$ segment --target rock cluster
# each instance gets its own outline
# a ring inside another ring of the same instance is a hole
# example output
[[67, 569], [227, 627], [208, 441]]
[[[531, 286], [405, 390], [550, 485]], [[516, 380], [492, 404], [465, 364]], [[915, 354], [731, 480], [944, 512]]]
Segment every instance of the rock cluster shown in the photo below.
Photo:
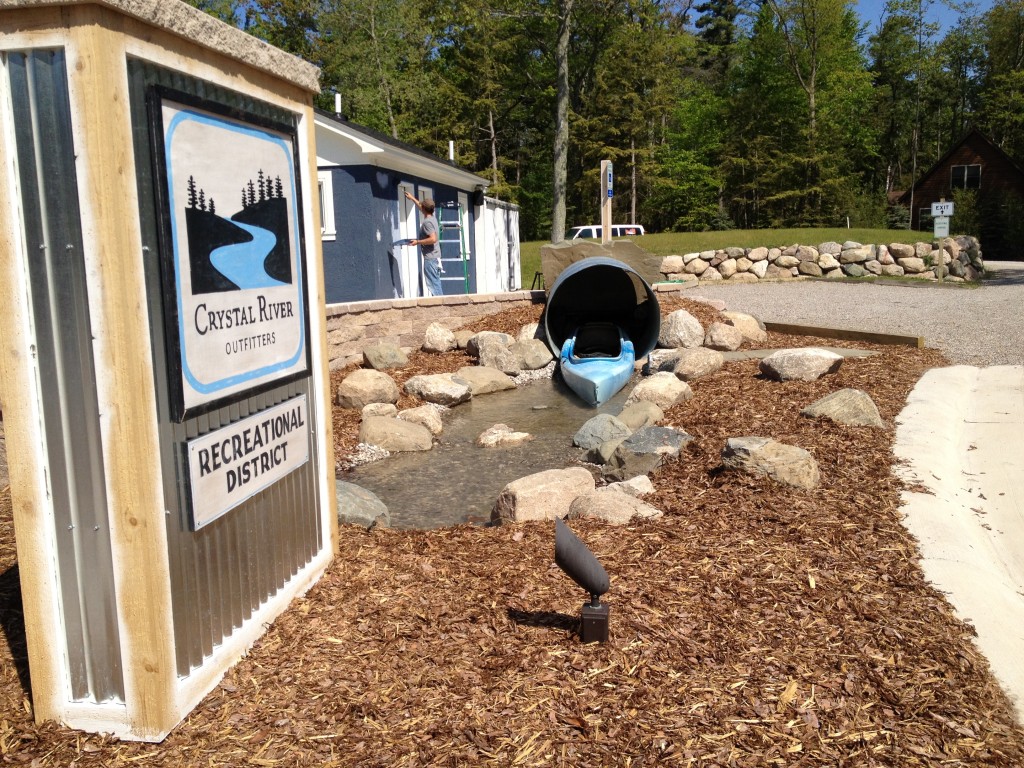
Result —
[[833, 278], [875, 276], [904, 276], [935, 280], [941, 276], [952, 283], [978, 280], [984, 269], [980, 244], [976, 237], [963, 235], [942, 240], [940, 250], [931, 242], [873, 244], [825, 242], [815, 246], [795, 244], [785, 248], [745, 248], [735, 247], [664, 257], [660, 269], [663, 279], [672, 282], [710, 282], [724, 280], [739, 282], [754, 282], [765, 279], [789, 279], [801, 276]]

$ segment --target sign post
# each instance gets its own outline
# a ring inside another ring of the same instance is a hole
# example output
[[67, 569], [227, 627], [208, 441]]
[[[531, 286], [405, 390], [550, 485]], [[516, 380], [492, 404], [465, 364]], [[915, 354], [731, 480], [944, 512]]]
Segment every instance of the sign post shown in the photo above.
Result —
[[602, 244], [607, 245], [611, 243], [612, 209], [613, 187], [613, 165], [611, 161], [601, 161], [602, 195], [601, 217], [602, 229]]
[[945, 260], [942, 239], [949, 236], [950, 228], [950, 219], [953, 214], [954, 202], [946, 202], [943, 198], [940, 202], [931, 204], [931, 211], [934, 226], [933, 235], [936, 240], [936, 250], [938, 254], [938, 263], [936, 267], [937, 280], [942, 283], [945, 270]]

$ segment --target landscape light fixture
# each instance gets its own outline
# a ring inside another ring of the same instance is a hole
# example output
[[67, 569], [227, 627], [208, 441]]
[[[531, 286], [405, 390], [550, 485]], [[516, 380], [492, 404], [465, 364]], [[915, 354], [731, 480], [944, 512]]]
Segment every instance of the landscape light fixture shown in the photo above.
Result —
[[607, 572], [586, 546], [561, 519], [555, 518], [555, 562], [569, 577], [590, 594], [590, 601], [583, 605], [581, 615], [580, 636], [583, 643], [600, 642], [607, 642], [609, 635], [609, 606], [600, 602], [600, 596], [609, 590], [609, 578]]

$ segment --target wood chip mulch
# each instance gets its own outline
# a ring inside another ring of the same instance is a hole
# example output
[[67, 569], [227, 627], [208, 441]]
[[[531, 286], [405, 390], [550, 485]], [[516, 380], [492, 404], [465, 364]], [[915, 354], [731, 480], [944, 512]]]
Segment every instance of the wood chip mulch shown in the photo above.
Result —
[[[973, 632], [923, 578], [915, 542], [899, 524], [900, 482], [892, 475], [894, 420], [923, 371], [947, 363], [937, 351], [828, 342], [877, 349], [878, 356], [846, 360], [838, 372], [814, 383], [776, 383], [759, 377], [756, 362], [733, 363], [694, 385], [694, 399], [666, 413], [666, 420], [695, 436], [684, 457], [655, 472], [653, 504], [667, 513], [656, 521], [618, 528], [584, 520], [572, 523], [611, 575], [609, 643], [583, 646], [575, 634], [584, 594], [553, 563], [553, 526], [549, 523], [411, 531], [342, 529], [339, 555], [322, 580], [292, 606], [185, 721], [160, 745], [129, 743], [34, 722], [23, 678], [26, 662], [8, 488], [0, 496], [0, 699], [0, 762], [38, 766], [148, 765], [373, 766], [1024, 766], [1024, 731], [1014, 724], [1011, 708], [972, 642]], [[719, 455], [727, 436], [764, 435], [808, 449], [821, 465], [822, 485], [812, 492], [721, 470]], [[880, 407], [886, 429], [853, 428], [798, 416], [801, 407], [842, 386], [864, 389]], [[465, 360], [456, 355], [414, 358], [410, 369], [433, 373]], [[809, 346], [821, 340], [772, 335], [767, 346]], [[336, 413], [338, 452], [352, 444], [348, 421]], [[533, 309], [488, 320], [516, 331]]]

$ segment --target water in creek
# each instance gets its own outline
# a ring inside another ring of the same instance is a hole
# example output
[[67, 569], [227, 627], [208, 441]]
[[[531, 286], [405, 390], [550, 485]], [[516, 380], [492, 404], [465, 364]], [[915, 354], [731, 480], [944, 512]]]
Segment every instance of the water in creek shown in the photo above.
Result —
[[[629, 384], [599, 408], [589, 407], [569, 390], [557, 375], [552, 379], [543, 379], [512, 390], [479, 396], [444, 413], [441, 440], [431, 451], [400, 453], [347, 471], [339, 478], [373, 491], [389, 507], [392, 528], [424, 529], [450, 526], [465, 522], [489, 522], [492, 505], [505, 485], [517, 478], [544, 470], [574, 466], [582, 456], [582, 451], [572, 445], [572, 437], [584, 423], [598, 413], [618, 414], [630, 389]], [[518, 446], [503, 448], [482, 448], [475, 443], [480, 434], [496, 423], [504, 423], [513, 430], [532, 434], [535, 439]]]

